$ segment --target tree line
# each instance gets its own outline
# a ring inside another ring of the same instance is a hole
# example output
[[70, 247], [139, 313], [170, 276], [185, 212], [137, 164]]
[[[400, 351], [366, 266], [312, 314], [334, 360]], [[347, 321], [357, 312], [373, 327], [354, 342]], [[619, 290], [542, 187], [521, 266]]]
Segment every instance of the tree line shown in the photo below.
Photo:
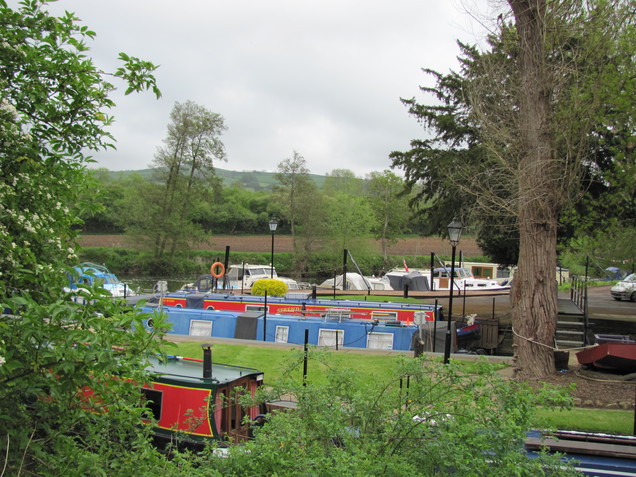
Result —
[[[371, 173], [366, 178], [356, 177], [353, 171], [342, 169], [334, 170], [324, 178], [323, 184], [319, 187], [308, 169], [304, 157], [296, 151], [277, 165], [274, 185], [271, 190], [253, 190], [240, 183], [226, 185], [217, 176], [211, 159], [223, 160], [222, 144], [218, 138], [213, 142], [216, 152], [202, 147], [200, 138], [188, 134], [205, 134], [216, 135], [221, 131], [222, 117], [191, 102], [175, 105], [165, 147], [156, 155], [150, 175], [132, 174], [115, 177], [106, 170], [86, 171], [94, 184], [85, 197], [95, 206], [82, 215], [84, 233], [124, 233], [132, 236], [159, 260], [167, 260], [214, 235], [269, 234], [269, 220], [277, 219], [277, 233], [292, 235], [296, 260], [299, 265], [311, 254], [334, 247], [367, 253], [367, 238], [374, 237], [381, 241], [383, 258], [387, 260], [387, 249], [398, 237], [410, 234], [428, 235], [431, 231], [423, 217], [414, 213], [408, 205], [413, 194], [403, 194], [405, 186], [404, 180], [389, 170]], [[193, 124], [197, 115], [210, 119], [197, 123], [208, 132], [195, 132], [174, 121]], [[198, 140], [197, 149], [186, 144]]]

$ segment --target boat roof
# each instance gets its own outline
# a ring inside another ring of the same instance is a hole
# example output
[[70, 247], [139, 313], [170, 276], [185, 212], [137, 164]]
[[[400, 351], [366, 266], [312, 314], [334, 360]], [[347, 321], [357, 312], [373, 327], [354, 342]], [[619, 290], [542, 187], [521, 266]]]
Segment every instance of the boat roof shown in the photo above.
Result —
[[73, 267], [81, 273], [89, 273], [98, 276], [103, 275], [112, 274], [106, 266], [90, 262], [82, 262], [79, 266]]
[[[203, 378], [203, 364], [202, 360], [190, 358], [186, 358], [179, 356], [169, 355], [165, 361], [153, 357], [149, 359], [148, 371], [155, 375], [168, 380], [193, 385], [210, 383], [210, 378]], [[246, 376], [254, 376], [262, 378], [263, 373], [257, 369], [212, 362], [212, 376], [211, 381], [215, 384], [224, 384], [229, 383]]]
[[[274, 303], [278, 304], [282, 303], [292, 305], [321, 306], [326, 307], [374, 309], [399, 310], [431, 311], [442, 307], [439, 305], [421, 303], [378, 301], [334, 299], [328, 298], [319, 298], [313, 299], [310, 294], [293, 293], [285, 297], [268, 297], [267, 301], [270, 304]], [[165, 297], [182, 297], [195, 296], [201, 299], [210, 300], [216, 300], [229, 302], [264, 303], [264, 296], [254, 295], [219, 293], [208, 293], [181, 291], [166, 293]]]

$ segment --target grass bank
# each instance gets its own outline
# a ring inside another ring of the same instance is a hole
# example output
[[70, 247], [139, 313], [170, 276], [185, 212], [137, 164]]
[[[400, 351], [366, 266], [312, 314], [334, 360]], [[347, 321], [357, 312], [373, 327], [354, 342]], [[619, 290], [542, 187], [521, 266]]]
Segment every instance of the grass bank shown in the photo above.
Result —
[[[634, 417], [632, 411], [573, 408], [569, 410], [536, 409], [536, 427], [631, 435], [633, 430]], [[301, 360], [302, 347], [295, 348], [217, 343], [213, 349], [213, 358], [215, 362], [229, 363], [240, 366], [255, 368], [265, 373], [265, 384], [277, 381], [281, 376], [285, 364], [291, 360]], [[354, 369], [365, 379], [388, 380], [394, 375], [396, 352], [373, 353], [342, 350], [333, 354], [331, 366], [344, 366]], [[201, 358], [201, 342], [178, 342], [166, 349], [166, 353], [195, 358]], [[308, 377], [312, 382], [325, 383], [325, 375], [328, 370], [324, 364], [312, 362], [308, 369]], [[302, 370], [298, 369], [298, 381], [302, 381]], [[464, 366], [470, 367], [470, 362], [466, 362]], [[506, 366], [501, 364], [502, 369]]]

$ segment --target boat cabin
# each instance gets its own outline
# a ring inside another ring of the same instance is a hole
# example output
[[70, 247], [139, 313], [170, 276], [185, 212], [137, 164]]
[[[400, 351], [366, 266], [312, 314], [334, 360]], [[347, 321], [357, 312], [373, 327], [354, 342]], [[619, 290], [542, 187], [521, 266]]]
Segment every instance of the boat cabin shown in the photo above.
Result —
[[81, 291], [82, 287], [89, 286], [98, 285], [102, 288], [110, 293], [114, 297], [127, 297], [135, 295], [133, 291], [105, 266], [89, 262], [82, 262], [80, 265], [74, 268], [75, 273], [69, 276], [69, 285], [66, 291], [75, 292]]
[[462, 262], [462, 265], [470, 271], [475, 278], [488, 279], [495, 280], [501, 284], [508, 284], [514, 275], [514, 268], [504, 266], [494, 263], [470, 262]]
[[143, 395], [156, 423], [154, 433], [157, 440], [165, 442], [174, 441], [191, 445], [201, 445], [208, 439], [220, 440], [227, 443], [236, 443], [248, 439], [249, 425], [244, 423], [246, 416], [252, 422], [260, 412], [259, 406], [243, 407], [240, 403], [241, 396], [248, 394], [253, 397], [256, 390], [263, 382], [263, 373], [255, 369], [211, 362], [211, 345], [204, 345], [204, 360], [172, 356], [165, 362], [153, 358], [148, 369], [152, 376], [151, 381], [142, 388]]

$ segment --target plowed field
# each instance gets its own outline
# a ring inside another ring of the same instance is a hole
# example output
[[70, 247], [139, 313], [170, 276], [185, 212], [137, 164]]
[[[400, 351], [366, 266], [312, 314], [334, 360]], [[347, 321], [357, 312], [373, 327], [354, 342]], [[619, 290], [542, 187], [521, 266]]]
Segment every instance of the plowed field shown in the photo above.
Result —
[[[232, 235], [212, 236], [208, 243], [197, 244], [195, 248], [202, 250], [224, 250], [226, 246], [230, 246], [232, 251], [241, 252], [267, 252], [271, 250], [271, 235], [250, 236]], [[438, 255], [451, 256], [451, 247], [448, 240], [437, 237], [417, 237], [400, 239], [395, 245], [389, 247], [389, 255], [423, 255], [428, 256], [432, 251]], [[87, 247], [136, 248], [134, 240], [122, 235], [86, 235], [81, 237], [81, 245]], [[473, 238], [463, 238], [457, 249], [463, 253], [465, 257], [481, 257], [483, 253]], [[281, 253], [293, 251], [291, 236], [281, 235], [275, 235], [275, 251]], [[369, 239], [379, 254], [381, 250], [380, 241]]]

